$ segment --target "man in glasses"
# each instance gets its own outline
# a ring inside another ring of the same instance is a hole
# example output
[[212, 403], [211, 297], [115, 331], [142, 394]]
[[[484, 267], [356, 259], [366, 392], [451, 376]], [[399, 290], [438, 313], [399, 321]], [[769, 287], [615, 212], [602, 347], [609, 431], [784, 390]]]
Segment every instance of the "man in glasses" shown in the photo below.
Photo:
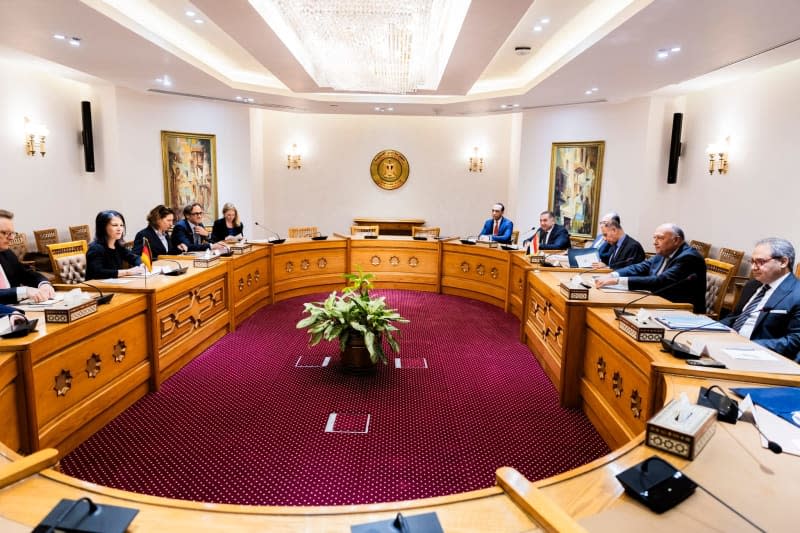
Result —
[[28, 299], [38, 302], [44, 301], [54, 296], [54, 289], [45, 277], [20, 262], [14, 252], [10, 250], [10, 245], [16, 234], [13, 221], [13, 214], [9, 211], [0, 209], [0, 303], [13, 304]]
[[184, 207], [183, 212], [185, 218], [174, 225], [171, 238], [173, 245], [183, 252], [205, 251], [210, 249], [215, 250], [226, 251], [226, 246], [221, 243], [217, 243], [211, 244], [207, 242], [210, 232], [203, 226], [202, 221], [204, 212], [202, 206], [198, 203], [193, 203]]
[[752, 271], [753, 279], [744, 286], [738, 303], [732, 314], [721, 321], [736, 330], [742, 335], [767, 348], [799, 362], [800, 348], [800, 284], [792, 272], [794, 267], [795, 252], [791, 243], [785, 239], [775, 238], [766, 238], [757, 242], [751, 256]]

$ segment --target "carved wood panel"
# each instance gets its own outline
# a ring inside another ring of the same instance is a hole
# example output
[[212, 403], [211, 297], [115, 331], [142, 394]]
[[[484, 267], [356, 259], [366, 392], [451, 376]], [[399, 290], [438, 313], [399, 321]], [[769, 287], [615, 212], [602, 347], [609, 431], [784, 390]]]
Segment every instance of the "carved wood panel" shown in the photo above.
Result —
[[218, 278], [209, 281], [191, 290], [160, 305], [157, 312], [158, 327], [157, 336], [159, 351], [163, 351], [168, 346], [183, 339], [203, 327], [207, 322], [218, 314], [227, 312], [225, 278]]

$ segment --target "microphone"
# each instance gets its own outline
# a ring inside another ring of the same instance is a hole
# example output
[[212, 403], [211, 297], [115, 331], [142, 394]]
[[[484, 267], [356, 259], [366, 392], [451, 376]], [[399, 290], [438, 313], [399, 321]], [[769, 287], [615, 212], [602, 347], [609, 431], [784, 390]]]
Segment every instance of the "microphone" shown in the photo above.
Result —
[[465, 238], [460, 239], [460, 242], [463, 244], [475, 245], [476, 244], [478, 240], [478, 236], [474, 235], [469, 235]]
[[[523, 238], [523, 237], [527, 236], [530, 237], [534, 235], [538, 230], [539, 229], [536, 225], [528, 231], [519, 238], [522, 238], [523, 246], [527, 248], [530, 244], [530, 241], [533, 239]], [[528, 251], [530, 250], [526, 250], [526, 254]], [[526, 247], [526, 243], [527, 241], [527, 245]]]
[[265, 226], [257, 221], [254, 221], [254, 224], [263, 230], [275, 236], [275, 238], [268, 238], [268, 242], [275, 244], [279, 244], [285, 242], [285, 239], [280, 237], [278, 233]]
[[782, 446], [778, 443], [769, 439], [761, 430], [758, 425], [754, 418], [752, 424], [758, 432], [767, 442], [767, 446], [769, 450], [776, 454], [782, 453]]
[[104, 295], [101, 289], [98, 287], [83, 281], [79, 281], [78, 283], [89, 287], [93, 289], [99, 293], [99, 296], [95, 298], [98, 305], [102, 305], [110, 303], [114, 295], [113, 293], [107, 294]]
[[633, 314], [626, 311], [629, 306], [649, 296], [655, 296], [661, 294], [669, 289], [670, 289], [685, 282], [693, 281], [698, 277], [693, 273], [679, 280], [652, 292], [637, 298], [625, 304], [622, 309], [616, 308], [613, 310], [617, 319], [624, 315], [629, 316]]
[[[592, 287], [591, 285], [584, 282], [581, 277], [584, 274], [603, 269], [607, 269], [607, 266], [603, 266], [593, 267], [586, 269], [581, 270], [574, 275], [573, 280], [577, 279], [581, 281], [577, 281], [580, 285], [588, 289]], [[630, 262], [630, 260], [627, 261]]]
[[713, 319], [705, 323], [679, 331], [670, 339], [663, 338], [661, 341], [662, 347], [662, 352], [668, 353], [680, 359], [695, 359], [700, 357], [692, 354], [688, 345], [675, 341], [677, 337], [684, 333], [701, 329], [713, 324], [717, 323], [717, 321]]
[[177, 269], [166, 272], [162, 270], [162, 274], [169, 276], [177, 276], [182, 275], [186, 273], [189, 267], [184, 266], [178, 261], [166, 259], [161, 260], [175, 263], [178, 267]]
[[99, 508], [89, 497], [84, 497], [74, 501], [59, 517], [44, 533], [51, 533], [56, 531], [56, 528], [62, 527], [63, 523], [73, 510], [77, 507], [80, 502], [88, 502], [88, 511], [82, 516], [90, 516], [95, 514]]
[[[713, 385], [705, 390], [705, 399], [718, 410], [718, 419], [723, 416], [726, 418], [724, 421], [735, 424], [739, 417], [739, 407], [737, 402], [729, 397], [724, 389], [718, 385]], [[755, 427], [758, 432], [767, 442], [767, 446], [769, 450], [776, 454], [782, 453], [782, 446], [778, 443], [769, 439], [761, 430], [754, 416], [751, 413], [751, 417], [742, 418], [742, 421], [748, 421]], [[711, 391], [716, 388], [720, 390], [722, 394], [711, 396]], [[719, 399], [718, 403], [711, 399], [715, 397]]]

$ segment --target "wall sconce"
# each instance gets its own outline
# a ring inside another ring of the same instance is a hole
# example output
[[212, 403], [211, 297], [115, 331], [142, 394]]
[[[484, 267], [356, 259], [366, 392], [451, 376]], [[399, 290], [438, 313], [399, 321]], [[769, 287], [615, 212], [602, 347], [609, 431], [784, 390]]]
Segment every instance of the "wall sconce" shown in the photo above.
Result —
[[708, 145], [706, 151], [709, 156], [709, 174], [713, 174], [715, 169], [720, 174], [727, 174], [728, 168], [728, 154], [729, 136], [723, 143], [713, 143]]
[[39, 124], [26, 117], [25, 120], [25, 145], [27, 155], [34, 156], [38, 152], [43, 158], [46, 153], [46, 137], [49, 133], [48, 128], [43, 124]]
[[468, 166], [470, 172], [482, 172], [484, 165], [484, 159], [478, 147], [473, 147], [473, 155], [469, 159], [469, 168]]
[[293, 144], [289, 153], [287, 156], [287, 169], [301, 169], [301, 156], [298, 149], [296, 144]]

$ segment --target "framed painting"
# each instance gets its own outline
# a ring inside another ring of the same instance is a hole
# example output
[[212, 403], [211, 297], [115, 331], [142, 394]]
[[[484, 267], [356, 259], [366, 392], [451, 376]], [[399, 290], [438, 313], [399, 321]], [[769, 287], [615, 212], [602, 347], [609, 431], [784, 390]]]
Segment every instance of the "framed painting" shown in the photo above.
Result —
[[161, 131], [161, 139], [165, 204], [175, 210], [177, 221], [183, 219], [182, 210], [185, 205], [196, 202], [202, 205], [204, 212], [203, 225], [210, 226], [218, 216], [216, 154], [215, 135], [165, 131]]
[[549, 195], [549, 209], [555, 214], [556, 222], [564, 225], [572, 236], [594, 238], [597, 232], [598, 213], [605, 141], [594, 141], [592, 142], [565, 142], [552, 144]]

